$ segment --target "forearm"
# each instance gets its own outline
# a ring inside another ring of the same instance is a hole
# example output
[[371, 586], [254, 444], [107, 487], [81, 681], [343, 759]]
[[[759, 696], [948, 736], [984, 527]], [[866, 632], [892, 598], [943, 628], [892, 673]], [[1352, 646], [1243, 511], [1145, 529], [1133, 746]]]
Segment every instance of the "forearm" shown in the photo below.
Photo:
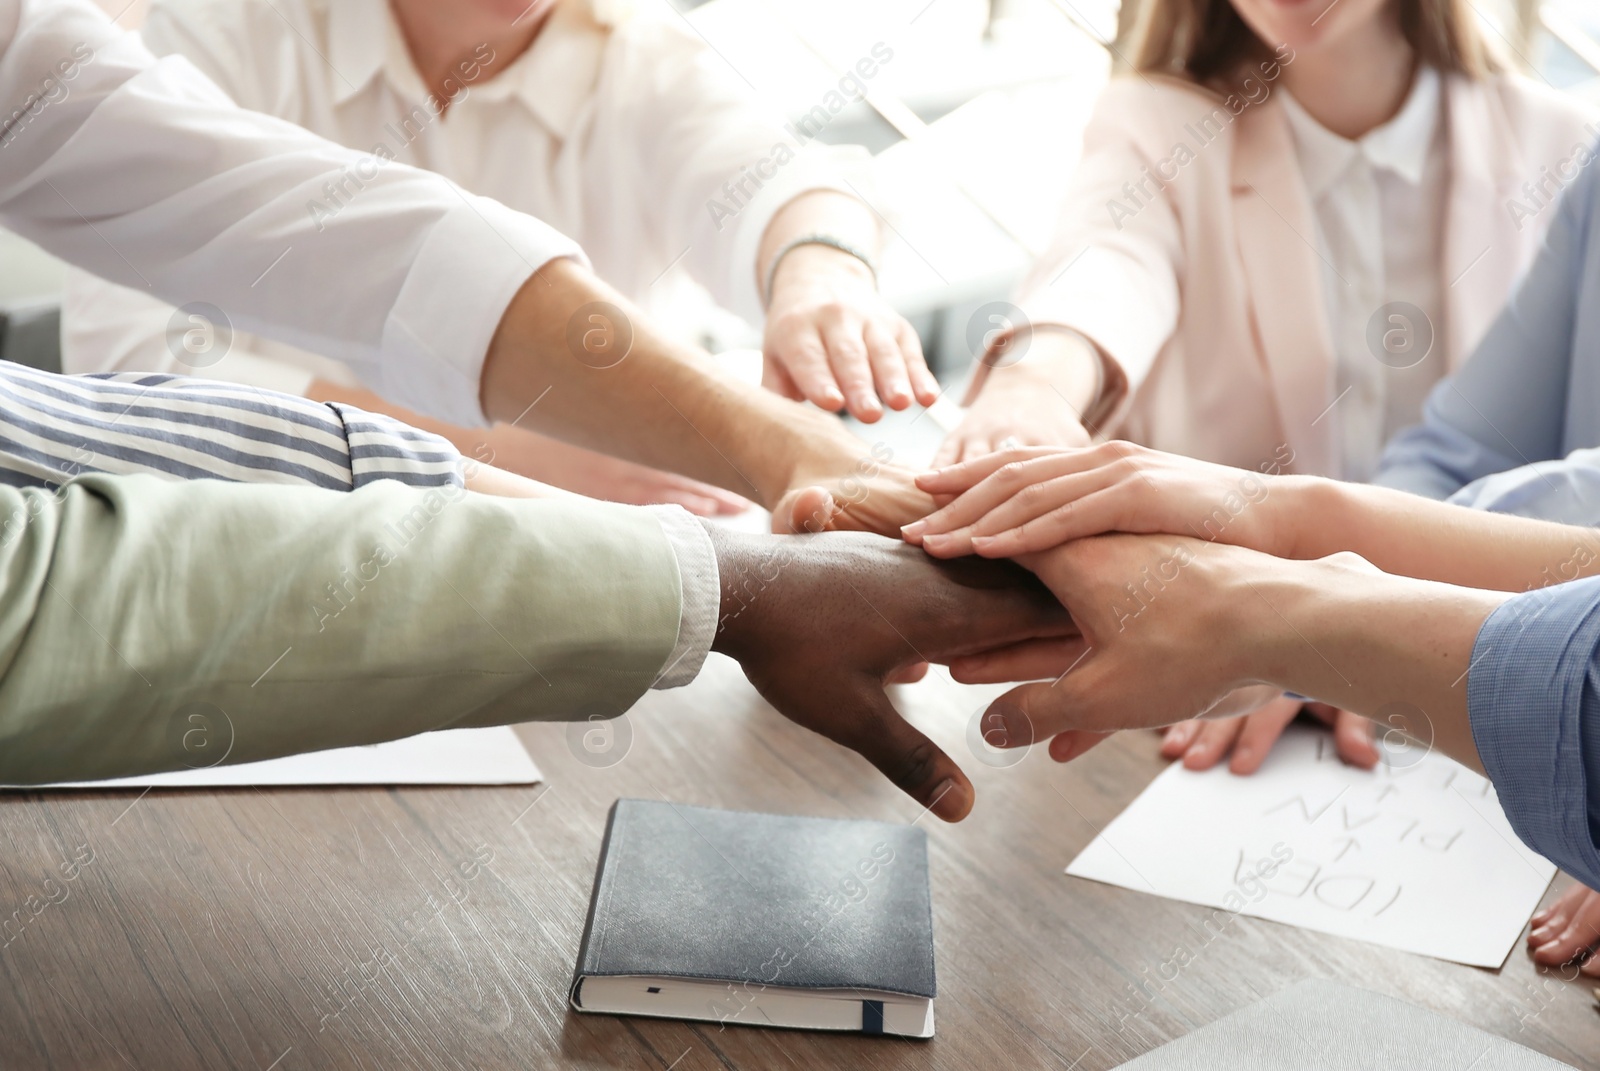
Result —
[[[447, 487], [421, 492], [387, 481], [353, 493], [92, 475], [69, 484], [60, 494], [0, 489], [0, 782], [23, 783], [116, 776], [225, 761], [244, 762], [308, 750], [377, 742], [438, 728], [620, 713], [652, 684], [677, 639], [681, 595], [673, 553], [658, 521], [647, 511], [596, 503], [513, 502]], [[198, 710], [227, 738], [196, 751], [187, 715]]]
[[[626, 300], [571, 261], [556, 261], [542, 269], [519, 291], [493, 339], [484, 368], [482, 399], [487, 415], [623, 458], [674, 471], [750, 497], [769, 507], [803, 476], [848, 471], [868, 450], [828, 415], [714, 373], [702, 353], [663, 337]], [[585, 331], [607, 332], [605, 353], [592, 353], [584, 348]], [[615, 357], [627, 337], [632, 339], [624, 357]], [[584, 308], [600, 301], [610, 308]]]
[[1389, 575], [1344, 557], [1330, 560], [1274, 563], [1253, 578], [1240, 577], [1229, 597], [1235, 619], [1228, 631], [1239, 680], [1264, 682], [1377, 719], [1385, 729], [1406, 733], [1472, 768], [1483, 770], [1468, 720], [1467, 679], [1475, 640], [1486, 617], [1509, 595]]
[[369, 391], [316, 379], [308, 387], [309, 396], [321, 400], [342, 402], [391, 416], [412, 426], [440, 436], [453, 444], [462, 453], [462, 478], [467, 489], [479, 493], [505, 497], [528, 498], [579, 498], [571, 492], [496, 466], [496, 439], [508, 434], [501, 428], [477, 429], [464, 428], [429, 418], [388, 402]]
[[1502, 591], [1519, 591], [1572, 580], [1600, 572], [1600, 538], [1590, 529], [1462, 508], [1385, 488], [1313, 478], [1289, 477], [1275, 482], [1269, 500], [1286, 526], [1286, 544], [1280, 552], [1293, 558], [1318, 558], [1341, 551], [1353, 551], [1388, 573], [1470, 587]]

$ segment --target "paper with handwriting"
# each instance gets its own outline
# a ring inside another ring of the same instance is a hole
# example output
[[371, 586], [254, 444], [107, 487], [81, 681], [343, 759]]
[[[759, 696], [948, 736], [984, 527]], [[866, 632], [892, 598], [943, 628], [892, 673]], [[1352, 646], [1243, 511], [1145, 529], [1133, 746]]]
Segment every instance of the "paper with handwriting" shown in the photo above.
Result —
[[1198, 774], [1175, 764], [1168, 768], [1067, 867], [1068, 874], [1220, 909], [1219, 925], [1235, 914], [1263, 918], [1471, 965], [1496, 968], [1502, 966], [1554, 875], [1555, 866], [1525, 847], [1511, 830], [1489, 781], [1450, 759], [1418, 748], [1401, 749], [1372, 772], [1346, 766], [1336, 757], [1331, 736], [1312, 727], [1291, 725], [1257, 774], [1237, 777], [1222, 766]]

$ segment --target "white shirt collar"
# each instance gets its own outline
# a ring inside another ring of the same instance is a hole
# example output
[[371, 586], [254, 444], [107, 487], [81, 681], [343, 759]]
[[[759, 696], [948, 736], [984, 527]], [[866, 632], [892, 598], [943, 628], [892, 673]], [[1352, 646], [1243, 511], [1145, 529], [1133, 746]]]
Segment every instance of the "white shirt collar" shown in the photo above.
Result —
[[1281, 91], [1281, 102], [1294, 135], [1301, 166], [1311, 196], [1315, 201], [1337, 182], [1357, 159], [1363, 156], [1374, 169], [1386, 169], [1414, 185], [1420, 183], [1440, 120], [1441, 81], [1435, 68], [1420, 67], [1403, 107], [1391, 120], [1355, 141], [1339, 136], [1321, 125], [1285, 90]]
[[[496, 76], [472, 86], [469, 94], [487, 102], [518, 98], [557, 136], [567, 138], [598, 79], [609, 30], [590, 16], [586, 3], [559, 3], [531, 47]], [[329, 61], [336, 73], [333, 101], [336, 106], [347, 102], [380, 75], [403, 97], [420, 102], [429, 92], [423, 85], [387, 0], [339, 0], [331, 5], [329, 29]]]

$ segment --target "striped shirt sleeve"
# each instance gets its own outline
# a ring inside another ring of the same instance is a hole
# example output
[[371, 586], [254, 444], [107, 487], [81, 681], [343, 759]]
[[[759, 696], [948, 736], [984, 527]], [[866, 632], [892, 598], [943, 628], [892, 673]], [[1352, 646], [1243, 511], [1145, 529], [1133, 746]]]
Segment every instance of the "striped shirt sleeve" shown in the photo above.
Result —
[[55, 486], [83, 473], [152, 474], [175, 478], [306, 485], [348, 491], [376, 480], [392, 479], [416, 486], [462, 485], [461, 458], [449, 441], [384, 416], [339, 403], [324, 403], [247, 386], [156, 373], [116, 373], [66, 377], [0, 361], [0, 481], [15, 486]]

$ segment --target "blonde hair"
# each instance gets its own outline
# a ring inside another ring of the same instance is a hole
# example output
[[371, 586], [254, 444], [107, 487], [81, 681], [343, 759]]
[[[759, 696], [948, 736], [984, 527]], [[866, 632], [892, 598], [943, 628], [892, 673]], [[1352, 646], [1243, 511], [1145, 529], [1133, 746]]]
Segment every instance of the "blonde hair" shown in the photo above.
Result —
[[[1241, 18], [1229, 0], [1143, 0], [1132, 34], [1131, 61], [1135, 70], [1175, 75], [1210, 86], [1231, 76], [1242, 63], [1267, 57], [1270, 51]], [[1468, 0], [1392, 0], [1398, 7], [1400, 29], [1420, 62], [1446, 72], [1480, 79], [1500, 69], [1500, 64], [1479, 32]]]

